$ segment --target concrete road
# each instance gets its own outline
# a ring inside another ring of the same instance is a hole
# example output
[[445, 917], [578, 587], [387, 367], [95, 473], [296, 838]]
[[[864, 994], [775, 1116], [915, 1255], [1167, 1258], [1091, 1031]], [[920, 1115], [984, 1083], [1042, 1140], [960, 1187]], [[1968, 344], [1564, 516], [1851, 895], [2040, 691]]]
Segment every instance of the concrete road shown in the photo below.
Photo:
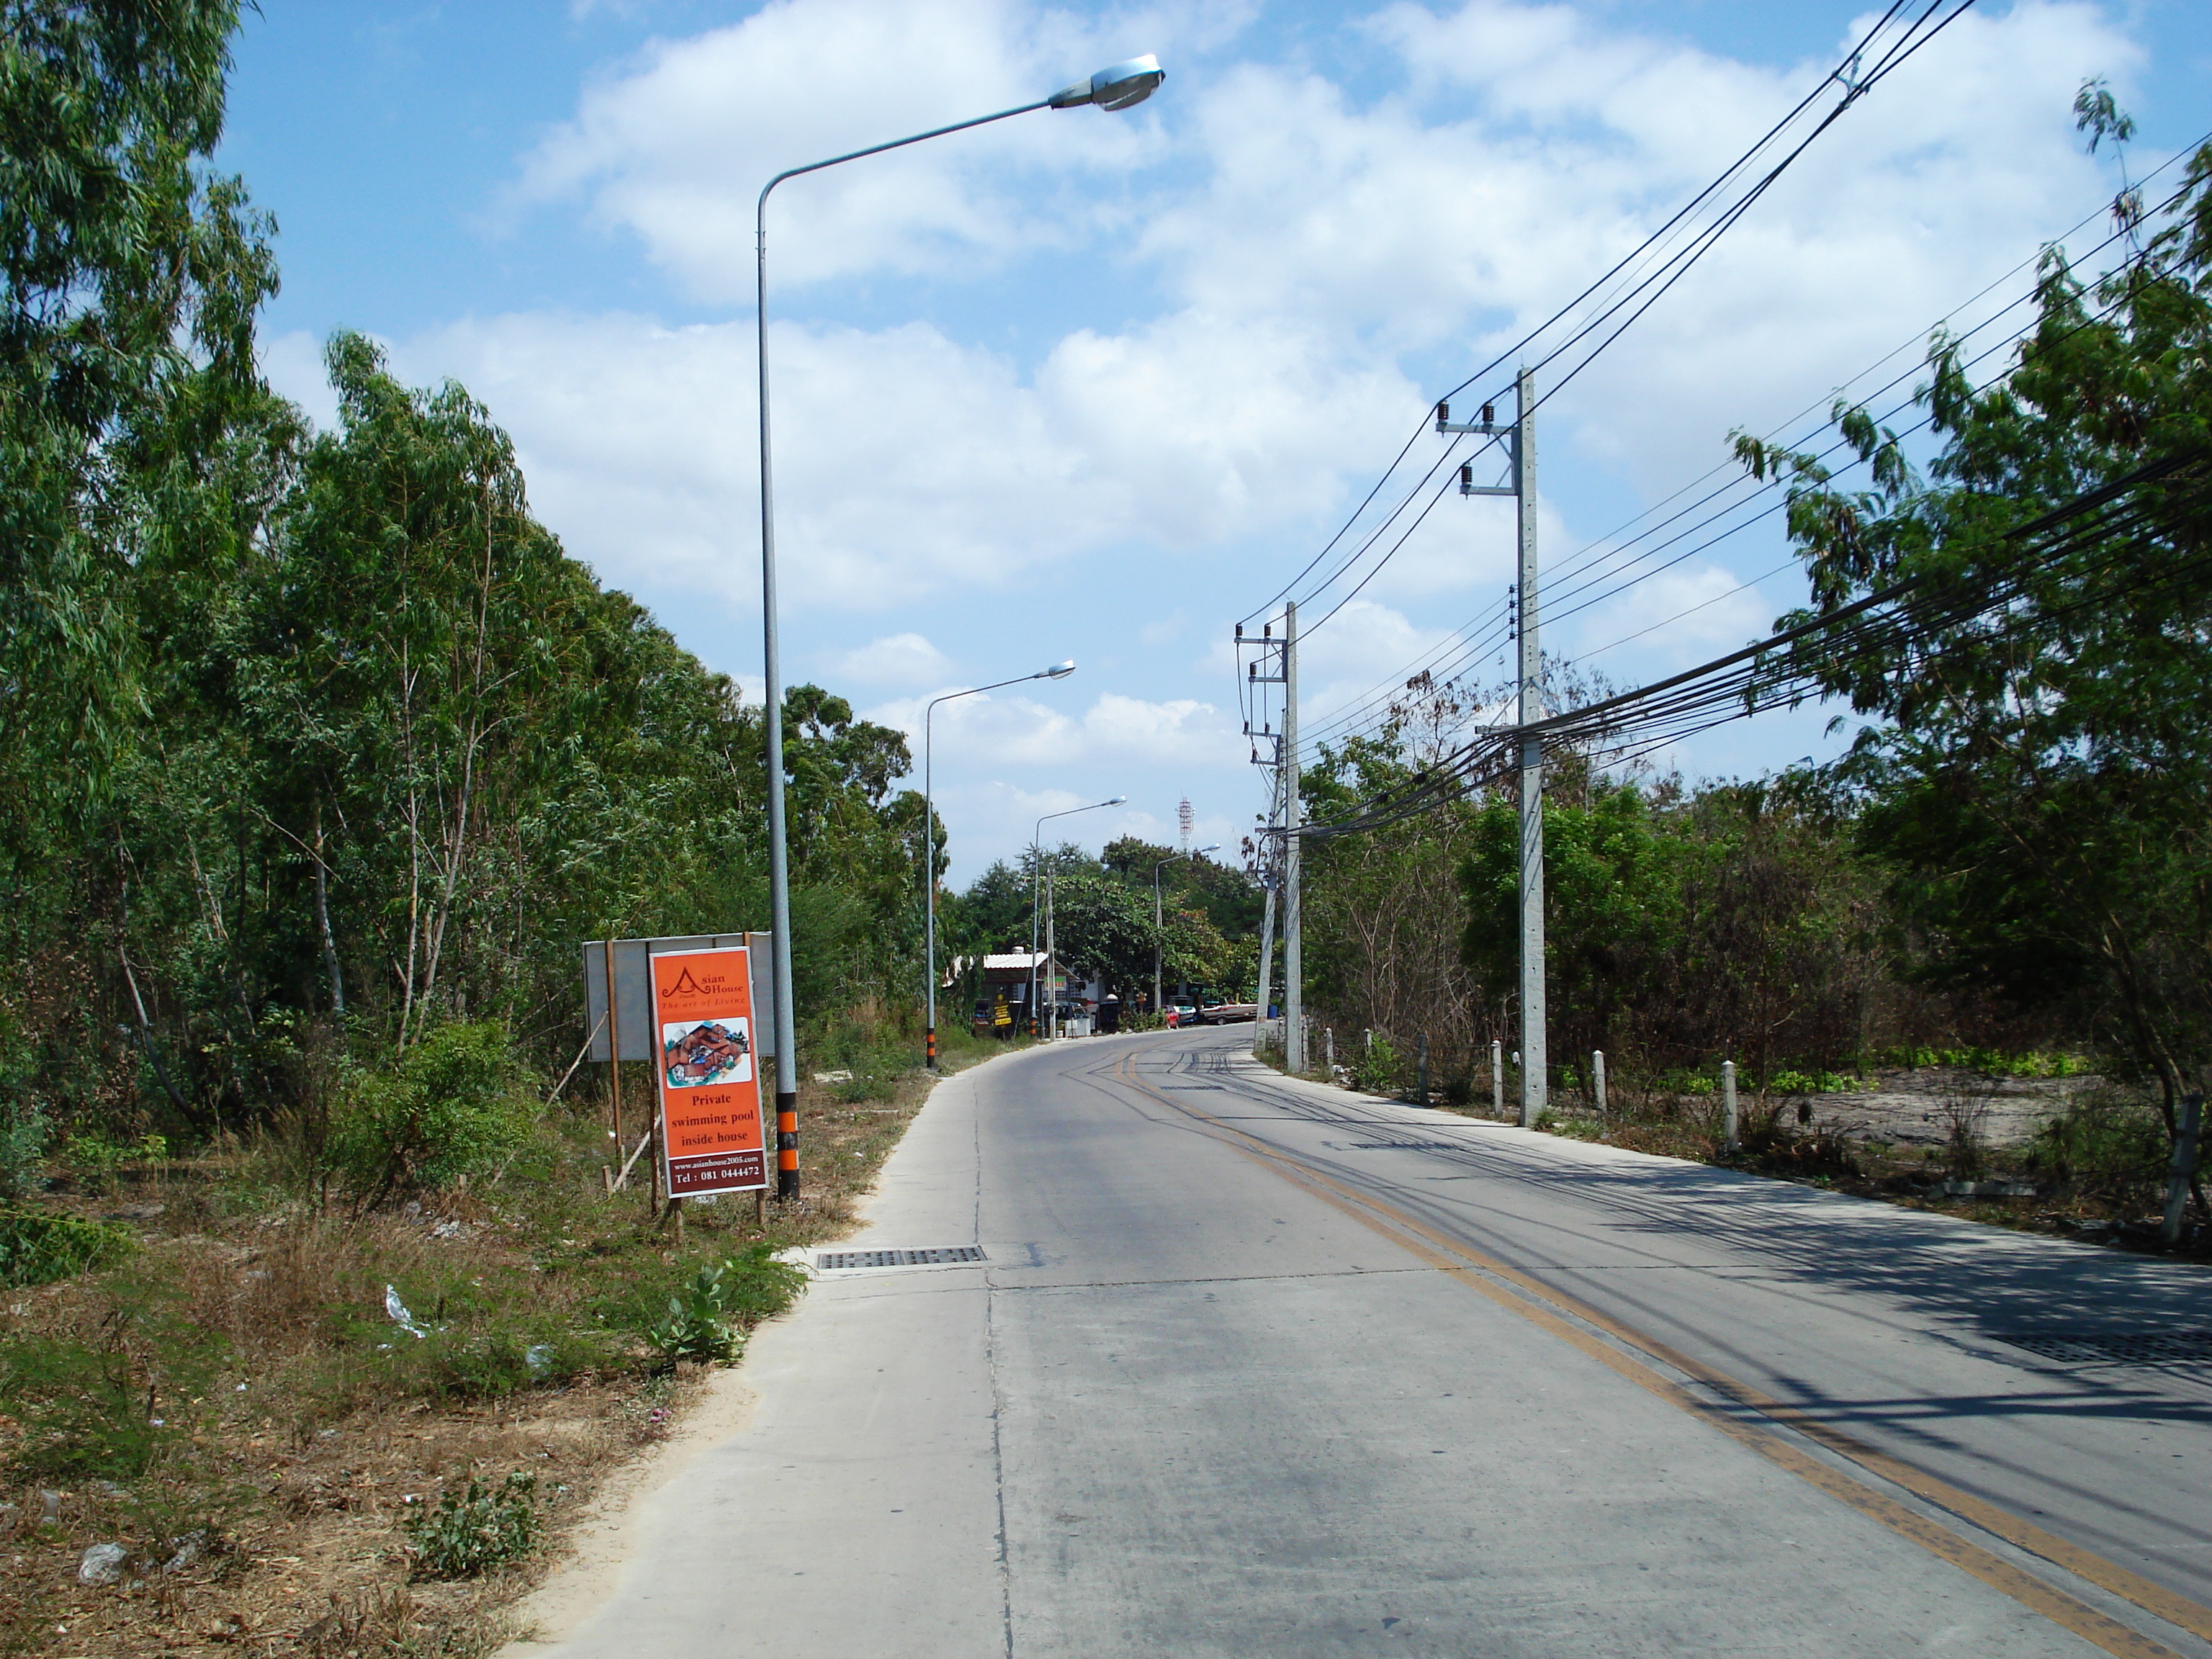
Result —
[[1249, 1029], [1064, 1042], [943, 1084], [888, 1167], [866, 1232], [839, 1250], [981, 1246], [981, 1264], [825, 1270], [797, 1313], [760, 1335], [746, 1365], [758, 1410], [651, 1499], [611, 1600], [531, 1656], [898, 1656], [1462, 1655], [2212, 1655], [2212, 1374], [2180, 1344], [2131, 1353], [2120, 1340], [2212, 1326], [2202, 1273], [1283, 1080], [1243, 1055]]

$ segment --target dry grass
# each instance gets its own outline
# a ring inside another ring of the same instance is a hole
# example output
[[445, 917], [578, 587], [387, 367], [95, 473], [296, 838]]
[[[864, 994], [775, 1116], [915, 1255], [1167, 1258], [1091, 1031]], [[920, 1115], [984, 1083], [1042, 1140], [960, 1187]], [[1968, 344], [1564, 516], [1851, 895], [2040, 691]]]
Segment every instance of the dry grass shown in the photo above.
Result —
[[[507, 1638], [503, 1610], [557, 1553], [562, 1530], [603, 1480], [673, 1426], [701, 1374], [655, 1374], [633, 1304], [664, 1305], [667, 1284], [750, 1244], [811, 1245], [843, 1231], [927, 1093], [911, 1075], [878, 1099], [846, 1103], [811, 1085], [801, 1094], [805, 1196], [757, 1218], [749, 1198], [689, 1207], [681, 1240], [634, 1190], [605, 1198], [599, 1184], [605, 1131], [592, 1103], [573, 1109], [498, 1183], [451, 1194], [422, 1212], [356, 1218], [323, 1211], [266, 1180], [270, 1159], [243, 1152], [163, 1171], [133, 1170], [117, 1195], [57, 1193], [47, 1202], [82, 1215], [124, 1217], [142, 1243], [131, 1262], [111, 1273], [2, 1295], [0, 1341], [20, 1354], [44, 1342], [114, 1355], [134, 1413], [162, 1419], [161, 1438], [140, 1470], [122, 1480], [76, 1471], [22, 1474], [44, 1455], [37, 1423], [0, 1418], [0, 1443], [19, 1471], [0, 1508], [0, 1652], [125, 1659], [173, 1655], [477, 1656]], [[504, 1572], [454, 1584], [416, 1582], [399, 1519], [453, 1482], [519, 1469], [534, 1472], [546, 1544]], [[88, 1546], [120, 1541], [131, 1556], [122, 1583], [82, 1586], [76, 1576]], [[559, 1345], [558, 1376], [537, 1382], [512, 1372], [524, 1339]], [[438, 1335], [421, 1342], [399, 1332], [383, 1313], [387, 1283]], [[173, 1540], [196, 1538], [185, 1561]]]

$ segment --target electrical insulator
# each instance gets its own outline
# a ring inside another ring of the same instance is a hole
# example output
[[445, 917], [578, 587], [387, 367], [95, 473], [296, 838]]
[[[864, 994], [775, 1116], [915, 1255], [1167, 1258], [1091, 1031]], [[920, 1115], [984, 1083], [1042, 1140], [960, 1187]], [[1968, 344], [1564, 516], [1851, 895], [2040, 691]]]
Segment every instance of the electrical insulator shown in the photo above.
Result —
[[1494, 404], [1486, 402], [1482, 408], [1482, 423], [1486, 426], [1495, 424]]
[[1439, 401], [1435, 407], [1436, 419], [1438, 429], [1442, 431], [1449, 421], [1449, 410], [1448, 401]]
[[1461, 487], [1462, 491], [1473, 489], [1473, 469], [1471, 462], [1462, 464], [1461, 471]]

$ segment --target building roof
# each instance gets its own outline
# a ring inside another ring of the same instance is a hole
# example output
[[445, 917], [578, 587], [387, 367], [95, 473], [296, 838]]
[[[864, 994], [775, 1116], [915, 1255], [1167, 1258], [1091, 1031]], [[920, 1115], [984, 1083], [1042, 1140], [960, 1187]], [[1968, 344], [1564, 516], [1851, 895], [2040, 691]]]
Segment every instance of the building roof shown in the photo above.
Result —
[[1047, 960], [1046, 954], [1042, 951], [1036, 952], [1023, 951], [987, 954], [982, 960], [986, 970], [1017, 969], [1024, 971], [1044, 965]]

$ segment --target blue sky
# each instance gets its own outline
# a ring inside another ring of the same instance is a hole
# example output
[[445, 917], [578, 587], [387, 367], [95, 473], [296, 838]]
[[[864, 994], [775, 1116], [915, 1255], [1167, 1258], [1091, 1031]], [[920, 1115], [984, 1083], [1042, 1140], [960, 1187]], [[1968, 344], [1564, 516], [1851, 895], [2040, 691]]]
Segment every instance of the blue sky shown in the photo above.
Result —
[[[935, 782], [957, 883], [1025, 842], [1038, 814], [1121, 793], [1130, 804], [1061, 823], [1093, 845], [1125, 830], [1171, 842], [1181, 797], [1194, 803], [1198, 842], [1235, 841], [1262, 802], [1241, 731], [1229, 629], [1316, 551], [1438, 396], [1635, 245], [1825, 74], [1875, 14], [1827, 3], [1169, 3], [1045, 8], [980, 0], [288, 6], [272, 1], [240, 35], [224, 156], [278, 219], [284, 287], [264, 330], [270, 376], [320, 419], [330, 414], [315, 354], [334, 328], [373, 333], [410, 380], [461, 380], [516, 436], [539, 514], [609, 582], [637, 594], [710, 665], [759, 684], [750, 218], [759, 184], [778, 168], [1034, 98], [1135, 52], [1158, 52], [1170, 81], [1135, 112], [1043, 112], [787, 185], [771, 212], [771, 287], [787, 675], [830, 685], [872, 717], [915, 730], [927, 697], [1074, 657], [1074, 678], [939, 710]], [[2212, 129], [2212, 7], [1984, 3], [1839, 121], [1702, 265], [1543, 413], [1540, 440], [1546, 566], [1571, 570], [1624, 523], [1724, 461], [1732, 428], [1761, 430], [1904, 369], [1932, 323], [1996, 315], [2041, 244], [2090, 219], [2071, 246], [2094, 245], [2117, 172], [2080, 151], [2068, 106], [2083, 77], [2106, 76], [2142, 126], [2126, 164], [2138, 176]], [[1510, 510], [1449, 499], [1307, 649], [1305, 717], [1317, 724], [1499, 602], [1511, 571]], [[1557, 623], [1547, 642], [1625, 685], [1756, 638], [1802, 592], [1770, 526], [1755, 525]], [[1753, 772], [1823, 750], [1824, 710], [1725, 727], [1670, 757], [1694, 775]]]

